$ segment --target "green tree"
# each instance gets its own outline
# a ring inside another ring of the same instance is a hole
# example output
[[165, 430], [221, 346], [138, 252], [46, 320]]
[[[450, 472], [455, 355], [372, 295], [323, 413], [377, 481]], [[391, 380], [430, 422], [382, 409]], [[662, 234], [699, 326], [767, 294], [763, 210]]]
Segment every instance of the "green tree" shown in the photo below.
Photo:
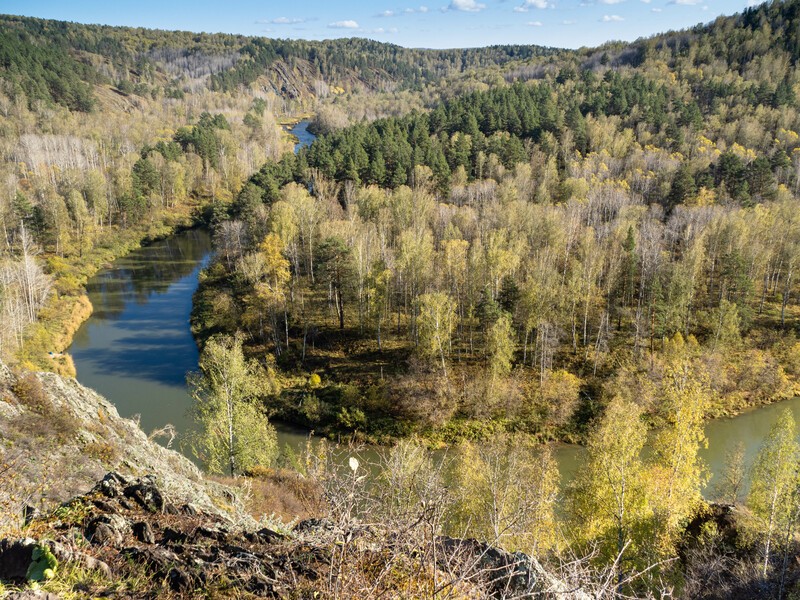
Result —
[[269, 465], [277, 456], [277, 440], [275, 431], [257, 400], [260, 396], [276, 393], [279, 388], [273, 373], [262, 368], [253, 360], [246, 360], [243, 353], [241, 336], [213, 336], [207, 343], [199, 360], [200, 372], [189, 376], [189, 381], [195, 403], [193, 411], [199, 430], [195, 437], [193, 450], [212, 473], [222, 473], [226, 471], [234, 477], [257, 465]]
[[798, 460], [800, 460], [800, 448], [797, 441], [796, 423], [790, 410], [786, 408], [779, 416], [762, 445], [753, 465], [751, 473], [751, 487], [746, 500], [746, 504], [758, 521], [760, 533], [763, 537], [764, 549], [763, 576], [767, 575], [772, 547], [776, 544], [778, 532], [792, 530], [797, 513], [795, 506], [797, 500], [795, 496], [798, 485]]
[[451, 337], [456, 325], [456, 305], [448, 294], [441, 292], [422, 294], [419, 298], [419, 314], [417, 323], [419, 340], [417, 348], [421, 356], [440, 361], [443, 373], [447, 378], [447, 365], [445, 357], [450, 351]]
[[345, 290], [350, 285], [353, 274], [353, 259], [351, 249], [343, 239], [335, 235], [322, 241], [318, 251], [318, 267], [322, 272], [326, 281], [330, 284], [333, 294], [333, 299], [338, 317], [340, 330], [345, 328]]

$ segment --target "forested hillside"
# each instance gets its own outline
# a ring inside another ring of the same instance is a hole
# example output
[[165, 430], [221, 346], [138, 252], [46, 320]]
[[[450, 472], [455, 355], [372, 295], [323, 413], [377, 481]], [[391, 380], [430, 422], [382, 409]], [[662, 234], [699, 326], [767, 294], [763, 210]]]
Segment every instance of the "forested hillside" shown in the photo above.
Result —
[[22, 97], [30, 104], [41, 100], [63, 105], [73, 110], [88, 112], [93, 106], [92, 84], [113, 83], [121, 92], [154, 97], [177, 97], [201, 85], [215, 91], [231, 92], [267, 77], [275, 91], [289, 97], [326, 95], [331, 91], [355, 88], [373, 89], [418, 87], [441, 78], [476, 69], [556, 54], [558, 50], [533, 46], [502, 46], [457, 50], [416, 50], [357, 38], [319, 41], [287, 40], [220, 34], [200, 34], [78, 24], [12, 16], [0, 16], [0, 75], [8, 84], [7, 89], [12, 99]]
[[[233, 219], [216, 227], [221, 256], [195, 309], [202, 334], [242, 329], [253, 352], [273, 354], [286, 390], [268, 402], [281, 417], [321, 430], [355, 430], [375, 436], [417, 433], [448, 439], [486, 435], [497, 430], [522, 431], [545, 438], [581, 439], [612, 397], [621, 396], [636, 402], [653, 423], [673, 420], [673, 386], [699, 386], [705, 415], [727, 414], [794, 394], [798, 373], [796, 274], [800, 236], [796, 195], [800, 185], [800, 124], [797, 101], [800, 80], [791, 48], [798, 24], [797, 3], [775, 3], [691, 31], [665, 35], [624, 48], [614, 46], [568, 54], [537, 67], [538, 77], [459, 96], [419, 112], [349, 126], [321, 136], [307, 151], [264, 165], [238, 195], [231, 209]], [[313, 372], [323, 377], [322, 385], [309, 391], [304, 379]], [[526, 79], [524, 67], [508, 73]], [[684, 372], [679, 385], [670, 374]]]
[[[87, 314], [79, 286], [97, 266], [143, 240], [204, 219], [238, 193], [243, 182], [268, 158], [276, 158], [291, 147], [278, 122], [310, 111], [324, 98], [368, 97], [380, 91], [381, 98], [480, 67], [554, 53], [539, 47], [504, 47], [436, 52], [416, 51], [360, 39], [310, 42], [87, 25], [3, 15], [0, 19], [0, 171], [4, 185], [0, 207], [4, 241], [2, 313], [8, 325], [0, 336], [0, 353], [8, 357], [21, 350], [28, 363], [71, 370], [43, 357], [68, 345], [72, 331]], [[43, 251], [47, 266], [32, 259]]]

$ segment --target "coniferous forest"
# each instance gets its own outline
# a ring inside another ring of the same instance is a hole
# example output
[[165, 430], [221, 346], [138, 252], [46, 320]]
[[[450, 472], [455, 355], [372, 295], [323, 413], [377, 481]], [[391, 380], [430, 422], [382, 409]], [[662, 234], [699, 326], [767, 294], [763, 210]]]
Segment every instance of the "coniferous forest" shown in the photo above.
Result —
[[[800, 0], [772, 1], [689, 29], [579, 50], [510, 45], [460, 50], [421, 50], [353, 38], [317, 42], [88, 25], [11, 16], [0, 16], [0, 358], [22, 374], [34, 369], [76, 375], [66, 348], [92, 308], [84, 292], [88, 277], [137, 246], [195, 226], [210, 230], [215, 248], [193, 298], [191, 327], [201, 353], [197, 371], [187, 377], [196, 429], [180, 447], [225, 484], [247, 486], [254, 517], [269, 514], [269, 494], [304, 499], [294, 515], [330, 518], [341, 530], [337, 573], [313, 591], [324, 597], [364, 597], [364, 580], [409, 597], [485, 597], [458, 581], [436, 589], [441, 564], [423, 562], [445, 539], [468, 538], [533, 557], [551, 580], [547, 591], [495, 597], [790, 598], [800, 592], [800, 445], [792, 411], [784, 410], [760, 446], [732, 452], [724, 472], [710, 473], [702, 458], [706, 423], [800, 395]], [[335, 443], [381, 445], [369, 476], [338, 456]], [[350, 550], [351, 533], [378, 515], [385, 527], [376, 552]], [[305, 451], [280, 448], [275, 422], [315, 432]], [[553, 450], [562, 442], [583, 446], [575, 473], [560, 474]], [[14, 397], [35, 398], [33, 413], [52, 421], [34, 384], [22, 378]], [[287, 128], [306, 119], [316, 139], [296, 152]], [[351, 588], [342, 572], [353, 560]]]

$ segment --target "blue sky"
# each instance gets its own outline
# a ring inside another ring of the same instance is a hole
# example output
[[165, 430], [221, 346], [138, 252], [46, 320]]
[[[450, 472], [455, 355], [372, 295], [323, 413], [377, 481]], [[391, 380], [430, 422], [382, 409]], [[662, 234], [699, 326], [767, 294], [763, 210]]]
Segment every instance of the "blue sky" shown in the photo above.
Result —
[[631, 40], [672, 29], [678, 29], [713, 20], [717, 16], [742, 12], [749, 0], [413, 0], [384, 0], [336, 2], [320, 0], [271, 1], [239, 0], [137, 0], [81, 0], [77, 2], [58, 0], [0, 0], [0, 13], [32, 16], [88, 23], [135, 26], [174, 30], [237, 33], [270, 37], [316, 39], [358, 36], [411, 47], [447, 48], [511, 43], [544, 45], [571, 48], [597, 45], [610, 40]]

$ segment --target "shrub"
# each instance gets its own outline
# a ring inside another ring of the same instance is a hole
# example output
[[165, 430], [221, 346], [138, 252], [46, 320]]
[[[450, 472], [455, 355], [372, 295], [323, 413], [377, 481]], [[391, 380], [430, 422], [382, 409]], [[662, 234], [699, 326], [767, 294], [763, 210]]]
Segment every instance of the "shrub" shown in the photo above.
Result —
[[17, 378], [11, 389], [20, 403], [37, 413], [44, 415], [52, 411], [52, 404], [47, 396], [39, 379], [32, 373], [27, 373]]
[[83, 449], [84, 454], [89, 457], [98, 460], [102, 463], [107, 465], [114, 462], [117, 456], [117, 449], [107, 443], [101, 442], [90, 442], [85, 445]]

